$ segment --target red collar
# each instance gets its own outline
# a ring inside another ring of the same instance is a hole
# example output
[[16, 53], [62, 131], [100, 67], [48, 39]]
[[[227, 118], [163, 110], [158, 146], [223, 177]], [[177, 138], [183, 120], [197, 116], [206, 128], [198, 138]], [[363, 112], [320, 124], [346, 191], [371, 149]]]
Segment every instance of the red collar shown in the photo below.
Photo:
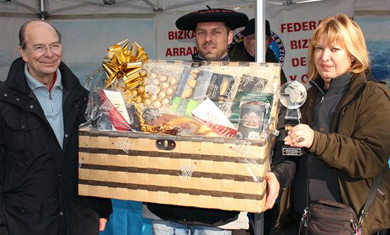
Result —
[[50, 93], [56, 81], [57, 77], [57, 73], [55, 72], [53, 76], [53, 81], [50, 87], [49, 86], [49, 91]]

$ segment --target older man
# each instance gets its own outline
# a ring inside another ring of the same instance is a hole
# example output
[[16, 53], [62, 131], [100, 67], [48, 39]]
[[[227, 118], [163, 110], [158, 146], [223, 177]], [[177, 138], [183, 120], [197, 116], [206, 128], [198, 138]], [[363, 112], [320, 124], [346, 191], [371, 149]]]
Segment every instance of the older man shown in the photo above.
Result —
[[78, 197], [78, 127], [84, 120], [84, 115], [88, 98], [88, 93], [80, 84], [77, 78], [62, 61], [62, 47], [60, 34], [51, 24], [40, 20], [34, 20], [25, 23], [21, 28], [19, 34], [20, 43], [19, 50], [22, 57], [15, 60], [11, 67], [6, 81], [0, 85], [0, 169], [1, 200], [0, 234], [18, 235], [23, 234], [37, 235], [48, 234], [99, 234], [99, 229], [104, 230], [107, 219], [112, 210], [110, 200], [105, 199]]

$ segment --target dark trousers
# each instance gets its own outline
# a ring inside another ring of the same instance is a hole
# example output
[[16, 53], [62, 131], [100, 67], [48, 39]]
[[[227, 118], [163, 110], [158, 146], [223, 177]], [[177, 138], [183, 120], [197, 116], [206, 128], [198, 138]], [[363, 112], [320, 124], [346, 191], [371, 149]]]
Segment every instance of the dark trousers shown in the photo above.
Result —
[[75, 225], [70, 234], [75, 235], [99, 235], [99, 217], [98, 213], [93, 210], [86, 207], [80, 206], [76, 206], [75, 209], [74, 217]]
[[10, 210], [8, 207], [6, 211], [0, 210], [0, 235], [41, 235], [45, 234], [50, 235], [58, 234], [81, 235], [99, 235], [99, 215], [94, 210], [81, 206], [75, 206], [72, 214], [69, 219], [73, 222], [69, 226], [67, 231], [62, 233], [58, 233], [58, 224], [55, 218], [59, 215], [48, 215], [44, 216], [44, 220], [42, 220], [41, 216], [37, 216], [33, 212], [26, 209]]

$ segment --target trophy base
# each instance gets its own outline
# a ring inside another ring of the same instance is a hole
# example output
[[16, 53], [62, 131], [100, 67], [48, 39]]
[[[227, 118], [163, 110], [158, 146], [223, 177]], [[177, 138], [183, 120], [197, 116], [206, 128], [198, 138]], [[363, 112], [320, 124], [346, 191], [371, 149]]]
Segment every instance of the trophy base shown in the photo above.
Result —
[[300, 157], [304, 155], [305, 153], [304, 149], [303, 148], [287, 147], [282, 147], [282, 152], [283, 156], [296, 156]]

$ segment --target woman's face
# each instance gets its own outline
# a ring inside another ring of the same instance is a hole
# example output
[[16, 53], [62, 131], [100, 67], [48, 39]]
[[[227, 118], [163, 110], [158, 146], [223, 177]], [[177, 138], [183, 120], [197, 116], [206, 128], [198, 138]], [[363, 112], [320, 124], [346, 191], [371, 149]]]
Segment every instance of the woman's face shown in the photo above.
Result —
[[325, 82], [326, 87], [329, 87], [331, 79], [332, 79], [347, 72], [351, 66], [351, 57], [343, 47], [336, 42], [332, 43], [328, 46], [327, 38], [327, 34], [323, 34], [315, 46], [314, 56], [315, 60], [315, 65], [317, 70], [319, 74]]

